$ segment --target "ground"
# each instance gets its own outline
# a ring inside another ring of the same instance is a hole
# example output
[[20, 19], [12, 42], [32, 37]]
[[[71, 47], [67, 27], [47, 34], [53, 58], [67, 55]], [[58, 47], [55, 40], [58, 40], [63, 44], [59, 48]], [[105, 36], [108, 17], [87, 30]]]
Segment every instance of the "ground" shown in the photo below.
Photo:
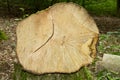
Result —
[[16, 41], [16, 32], [15, 34], [16, 30], [17, 21], [13, 20], [16, 18], [6, 18], [0, 17], [0, 30], [4, 31], [7, 35], [8, 36], [8, 40], [5, 41], [1, 41], [0, 44], [0, 79], [5, 80], [6, 80], [10, 79], [12, 75], [11, 74], [14, 70], [14, 64], [13, 63], [16, 56], [15, 57], [16, 53], [15, 55], [16, 51], [15, 52]]
[[[22, 19], [15, 17], [6, 17], [2, 16], [4, 17], [0, 17], [0, 30], [4, 31], [7, 35], [8, 36], [8, 40], [1, 41], [0, 44], [0, 80], [13, 80], [14, 66], [14, 64], [18, 63], [17, 57], [16, 54], [16, 29], [18, 22]], [[99, 35], [104, 34], [108, 33], [106, 32], [111, 32], [120, 31], [120, 18], [114, 17], [110, 17], [100, 16], [102, 17], [93, 16], [93, 17], [95, 20], [99, 28], [101, 34]], [[101, 58], [103, 57], [100, 55], [97, 56]], [[99, 50], [98, 53], [99, 54]], [[118, 43], [119, 45], [119, 42]]]

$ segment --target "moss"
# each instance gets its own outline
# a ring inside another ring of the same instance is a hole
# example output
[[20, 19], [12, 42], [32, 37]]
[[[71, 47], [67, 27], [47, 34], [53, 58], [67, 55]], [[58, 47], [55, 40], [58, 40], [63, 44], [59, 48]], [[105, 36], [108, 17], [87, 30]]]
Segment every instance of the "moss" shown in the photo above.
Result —
[[8, 38], [6, 34], [2, 31], [0, 29], [0, 40], [7, 40]]

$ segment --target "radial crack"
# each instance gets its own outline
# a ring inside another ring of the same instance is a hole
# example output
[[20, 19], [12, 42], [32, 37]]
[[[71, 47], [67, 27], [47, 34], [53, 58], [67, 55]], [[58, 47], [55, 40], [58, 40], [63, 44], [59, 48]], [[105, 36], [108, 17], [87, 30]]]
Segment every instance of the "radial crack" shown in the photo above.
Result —
[[54, 33], [54, 27], [53, 18], [51, 17], [53, 29], [52, 28], [52, 33], [50, 37], [47, 39], [45, 43], [44, 43], [33, 52], [34, 53], [40, 49], [47, 44], [49, 40], [53, 37]]

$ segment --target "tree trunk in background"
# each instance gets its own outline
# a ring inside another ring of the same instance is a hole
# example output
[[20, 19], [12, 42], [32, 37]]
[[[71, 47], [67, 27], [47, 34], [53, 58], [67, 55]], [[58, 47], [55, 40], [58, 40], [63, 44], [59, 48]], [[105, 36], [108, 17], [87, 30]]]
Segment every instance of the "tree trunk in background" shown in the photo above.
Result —
[[117, 0], [117, 14], [119, 14], [120, 12], [120, 0]]

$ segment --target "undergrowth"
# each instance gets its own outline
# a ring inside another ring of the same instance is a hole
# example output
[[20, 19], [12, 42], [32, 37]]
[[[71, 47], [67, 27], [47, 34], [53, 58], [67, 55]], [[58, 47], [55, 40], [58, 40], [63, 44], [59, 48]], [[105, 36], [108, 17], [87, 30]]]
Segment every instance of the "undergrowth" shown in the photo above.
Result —
[[[91, 4], [86, 5], [85, 8], [91, 13], [98, 16], [116, 16], [117, 12], [117, 9], [116, 4], [117, 6], [116, 0], [104, 0], [103, 2], [99, 2], [98, 0], [98, 2], [94, 2], [94, 0], [93, 1], [93, 3]], [[101, 1], [102, 0], [100, 0], [100, 1]]]
[[3, 40], [7, 40], [8, 37], [7, 36], [4, 32], [0, 30], [0, 41]]

